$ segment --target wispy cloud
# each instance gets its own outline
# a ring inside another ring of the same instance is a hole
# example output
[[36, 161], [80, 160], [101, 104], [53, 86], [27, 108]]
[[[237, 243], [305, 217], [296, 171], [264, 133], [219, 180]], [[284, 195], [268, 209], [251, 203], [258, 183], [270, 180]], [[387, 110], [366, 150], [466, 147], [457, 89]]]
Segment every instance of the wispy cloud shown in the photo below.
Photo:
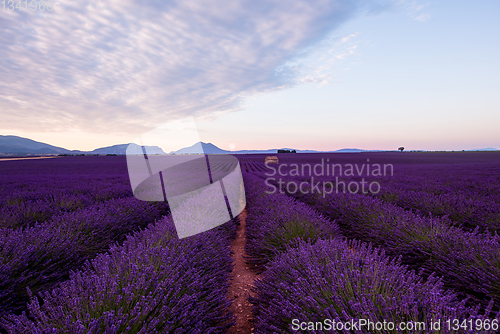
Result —
[[[84, 2], [60, 0], [52, 12], [0, 11], [0, 114], [3, 128], [27, 131], [53, 131], [73, 129], [99, 133], [120, 132], [141, 132], [155, 124], [186, 115], [218, 114], [239, 109], [241, 97], [278, 89], [302, 82], [326, 81], [330, 77], [326, 74], [310, 75], [310, 79], [297, 78], [297, 73], [285, 67], [280, 71], [276, 70], [296, 55], [322, 39], [331, 31], [356, 14], [369, 1], [329, 0], [270, 1], [266, 0], [230, 1], [220, 0], [206, 1], [182, 0], [165, 3], [158, 1], [113, 0], [104, 2]], [[341, 40], [346, 42], [354, 36], [348, 35]]]
[[352, 56], [356, 55], [356, 50], [358, 47], [358, 42], [356, 38], [360, 32], [355, 32], [342, 37], [336, 36], [335, 33], [318, 44], [305, 55], [283, 65], [288, 66], [290, 70], [294, 72], [298, 82], [304, 84], [318, 84], [318, 88], [324, 85], [333, 83], [337, 78], [341, 66], [345, 67], [345, 64], [348, 60], [352, 62]]
[[411, 18], [416, 21], [425, 22], [429, 20], [432, 16], [427, 12], [425, 12], [431, 3], [427, 0], [395, 0], [395, 4], [405, 9]]
[[430, 15], [430, 14], [423, 13], [425, 14], [421, 14], [415, 17], [414, 20], [422, 22], [425, 22], [429, 20], [431, 16]]
[[352, 33], [348, 35], [341, 38], [341, 42], [344, 43], [348, 42], [351, 39], [359, 34], [360, 33], [355, 32], [357, 33]]

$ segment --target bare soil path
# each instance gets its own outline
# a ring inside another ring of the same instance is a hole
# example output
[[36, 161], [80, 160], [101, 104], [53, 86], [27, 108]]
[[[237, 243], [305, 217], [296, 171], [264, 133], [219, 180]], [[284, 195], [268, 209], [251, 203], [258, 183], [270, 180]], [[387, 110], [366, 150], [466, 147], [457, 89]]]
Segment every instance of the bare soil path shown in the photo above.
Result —
[[232, 274], [233, 277], [229, 289], [229, 298], [235, 298], [230, 309], [236, 316], [236, 325], [228, 330], [228, 334], [241, 334], [254, 333], [253, 318], [253, 314], [251, 305], [248, 299], [251, 293], [251, 288], [257, 275], [245, 261], [244, 257], [245, 253], [244, 249], [246, 242], [246, 218], [247, 214], [246, 209], [240, 214], [240, 224], [237, 231], [237, 236], [230, 246], [233, 253], [234, 266]]

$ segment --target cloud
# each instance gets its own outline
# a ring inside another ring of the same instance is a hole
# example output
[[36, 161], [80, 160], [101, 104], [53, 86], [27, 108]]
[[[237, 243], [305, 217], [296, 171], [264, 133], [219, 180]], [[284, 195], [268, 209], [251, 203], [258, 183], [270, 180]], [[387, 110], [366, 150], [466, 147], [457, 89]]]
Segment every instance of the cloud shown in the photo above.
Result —
[[425, 0], [395, 0], [396, 2], [395, 4], [401, 8], [403, 8], [412, 19], [416, 21], [424, 22], [428, 21], [431, 17], [431, 14], [422, 12], [427, 9], [431, 4], [431, 3]]
[[429, 15], [431, 14], [421, 14], [417, 16], [414, 19], [414, 20], [422, 22], [425, 22], [429, 20], [431, 16]]
[[[249, 96], [287, 87], [302, 81], [290, 67], [282, 66], [321, 40], [336, 27], [357, 14], [368, 1], [328, 0], [271, 1], [264, 0], [224, 1], [184, 0], [165, 2], [155, 1], [114, 0], [92, 3], [67, 0], [59, 0], [52, 12], [0, 10], [0, 113], [2, 128], [26, 131], [61, 131], [74, 130], [101, 133], [140, 133], [162, 122], [187, 116], [213, 115], [240, 109], [241, 96]], [[319, 74], [317, 78], [311, 77], [308, 81], [322, 82], [329, 77]]]
[[346, 57], [355, 53], [355, 49], [358, 47], [355, 45], [346, 49], [345, 52], [341, 53], [336, 56], [338, 58], [336, 59], [341, 59], [341, 60], [346, 58]]
[[352, 33], [348, 35], [343, 37], [342, 39], [341, 37], [341, 42], [344, 43], [348, 42], [351, 39], [359, 34], [357, 31], [356, 33]]
[[275, 70], [279, 73], [287, 73], [289, 80], [288, 84], [316, 84], [320, 87], [326, 84], [331, 84], [337, 76], [339, 70], [338, 66], [349, 57], [357, 53], [355, 51], [358, 45], [354, 39], [360, 32], [356, 32], [340, 38], [333, 31], [332, 34], [313, 46], [302, 52], [292, 59], [286, 62]]

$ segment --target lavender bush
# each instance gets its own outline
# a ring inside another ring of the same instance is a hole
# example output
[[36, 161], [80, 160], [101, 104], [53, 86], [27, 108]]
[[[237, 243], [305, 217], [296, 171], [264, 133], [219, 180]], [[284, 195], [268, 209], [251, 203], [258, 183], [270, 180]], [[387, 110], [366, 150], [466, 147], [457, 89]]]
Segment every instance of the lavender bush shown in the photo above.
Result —
[[446, 286], [453, 288], [464, 294], [473, 296], [477, 302], [487, 304], [490, 299], [494, 299], [496, 303], [500, 303], [500, 236], [481, 233], [477, 230], [472, 232], [466, 232], [459, 228], [451, 226], [445, 221], [437, 218], [430, 218], [420, 216], [389, 203], [365, 195], [344, 193], [333, 193], [324, 197], [319, 194], [305, 194], [295, 193], [294, 195], [331, 219], [336, 219], [345, 235], [351, 237], [376, 244], [385, 248], [389, 255], [396, 256], [402, 255], [403, 262], [416, 268], [425, 268], [427, 275], [434, 272], [443, 277]]
[[129, 185], [125, 183], [110, 183], [109, 181], [95, 180], [88, 182], [82, 179], [82, 184], [78, 185], [73, 184], [74, 180], [61, 180], [54, 184], [48, 185], [41, 183], [36, 183], [32, 185], [27, 189], [23, 187], [11, 189], [7, 195], [3, 196], [0, 205], [0, 227], [7, 227], [11, 228], [32, 226], [36, 222], [41, 222], [49, 220], [56, 215], [60, 215], [103, 202], [110, 199], [114, 199], [132, 196]]
[[[459, 301], [454, 294], [443, 289], [442, 282], [431, 275], [426, 282], [418, 275], [393, 260], [389, 260], [381, 250], [373, 248], [360, 242], [348, 242], [335, 239], [331, 240], [319, 240], [313, 245], [301, 241], [297, 248], [289, 249], [268, 265], [267, 269], [256, 283], [255, 289], [256, 297], [251, 299], [256, 317], [255, 333], [279, 333], [304, 332], [294, 329], [293, 324], [298, 322], [324, 323], [325, 319], [346, 322], [353, 320], [364, 319], [374, 323], [384, 321], [398, 324], [402, 322], [423, 322], [428, 326], [419, 333], [458, 333], [446, 329], [443, 323], [447, 319], [485, 319], [490, 312], [491, 305], [482, 316], [478, 312], [478, 308], [467, 308], [465, 300]], [[338, 332], [373, 333], [399, 332], [413, 333], [417, 331], [399, 331], [375, 330], [365, 327], [350, 331], [346, 330]], [[430, 322], [441, 321], [441, 331], [429, 330]], [[333, 332], [323, 327], [315, 327], [310, 333], [322, 333]], [[459, 333], [470, 333], [493, 332], [474, 329], [470, 331], [460, 330]]]
[[27, 313], [17, 316], [12, 315], [2, 321], [3, 327], [10, 333], [187, 333], [224, 333], [233, 323], [232, 315], [227, 311], [230, 302], [226, 299], [229, 275], [232, 268], [229, 247], [230, 235], [225, 231], [234, 229], [223, 227], [185, 239], [178, 240], [171, 219], [166, 218], [142, 231], [127, 238], [123, 246], [114, 245], [108, 253], [100, 255], [95, 259], [87, 263], [83, 270], [71, 273], [70, 280], [61, 284], [54, 290], [40, 294], [40, 300], [32, 294]]
[[143, 228], [168, 212], [168, 207], [163, 203], [156, 204], [138, 201], [134, 197], [107, 201], [102, 204], [79, 210], [57, 217], [53, 221], [37, 224], [31, 228], [23, 229], [0, 229], [0, 316], [12, 312], [17, 312], [24, 309], [28, 296], [25, 288], [29, 287], [35, 292], [42, 291], [67, 278], [70, 271], [78, 268], [87, 260], [91, 259], [98, 253], [106, 251], [112, 243], [123, 241], [126, 235], [133, 231]]
[[49, 220], [55, 215], [59, 215], [115, 198], [130, 197], [132, 193], [128, 179], [125, 160], [117, 157], [67, 157], [63, 158], [42, 160], [35, 163], [28, 161], [4, 161], [1, 166], [0, 185], [0, 227], [30, 227], [36, 222], [41, 222]]
[[339, 228], [336, 223], [326, 219], [306, 205], [282, 194], [265, 194], [265, 187], [261, 179], [247, 174], [245, 180], [248, 202], [246, 224], [247, 222], [247, 240], [245, 250], [249, 261], [258, 271], [262, 271], [266, 263], [280, 253], [286, 250], [288, 246], [296, 244], [297, 240], [302, 240], [313, 243], [322, 238], [340, 237]]
[[398, 186], [397, 188], [393, 187], [385, 187], [378, 196], [385, 201], [394, 203], [403, 208], [416, 210], [425, 215], [430, 215], [440, 217], [445, 217], [456, 223], [466, 230], [471, 231], [479, 227], [480, 231], [500, 231], [500, 201], [496, 198], [477, 198], [471, 193], [440, 193], [436, 194], [423, 191], [416, 191], [411, 189], [407, 186]]

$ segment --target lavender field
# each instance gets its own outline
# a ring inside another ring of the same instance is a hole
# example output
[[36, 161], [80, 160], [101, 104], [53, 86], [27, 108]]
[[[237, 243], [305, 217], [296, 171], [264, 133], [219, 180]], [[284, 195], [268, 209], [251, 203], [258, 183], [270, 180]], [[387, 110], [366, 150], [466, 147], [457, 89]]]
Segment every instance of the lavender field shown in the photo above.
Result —
[[[164, 202], [147, 202], [136, 200], [131, 189], [125, 156], [62, 157], [32, 161], [0, 161], [0, 332], [9, 333], [401, 333], [500, 333], [500, 154], [496, 152], [450, 152], [446, 153], [376, 152], [370, 153], [278, 154], [278, 163], [265, 163], [266, 155], [252, 154], [236, 155], [242, 168], [247, 206], [243, 213], [215, 229], [183, 239], [178, 238], [168, 204]], [[249, 287], [236, 294], [234, 288], [245, 277], [251, 277]], [[238, 251], [234, 246], [240, 240], [245, 251]], [[216, 175], [219, 167], [214, 165], [212, 172]], [[221, 163], [220, 171], [230, 167]]]

